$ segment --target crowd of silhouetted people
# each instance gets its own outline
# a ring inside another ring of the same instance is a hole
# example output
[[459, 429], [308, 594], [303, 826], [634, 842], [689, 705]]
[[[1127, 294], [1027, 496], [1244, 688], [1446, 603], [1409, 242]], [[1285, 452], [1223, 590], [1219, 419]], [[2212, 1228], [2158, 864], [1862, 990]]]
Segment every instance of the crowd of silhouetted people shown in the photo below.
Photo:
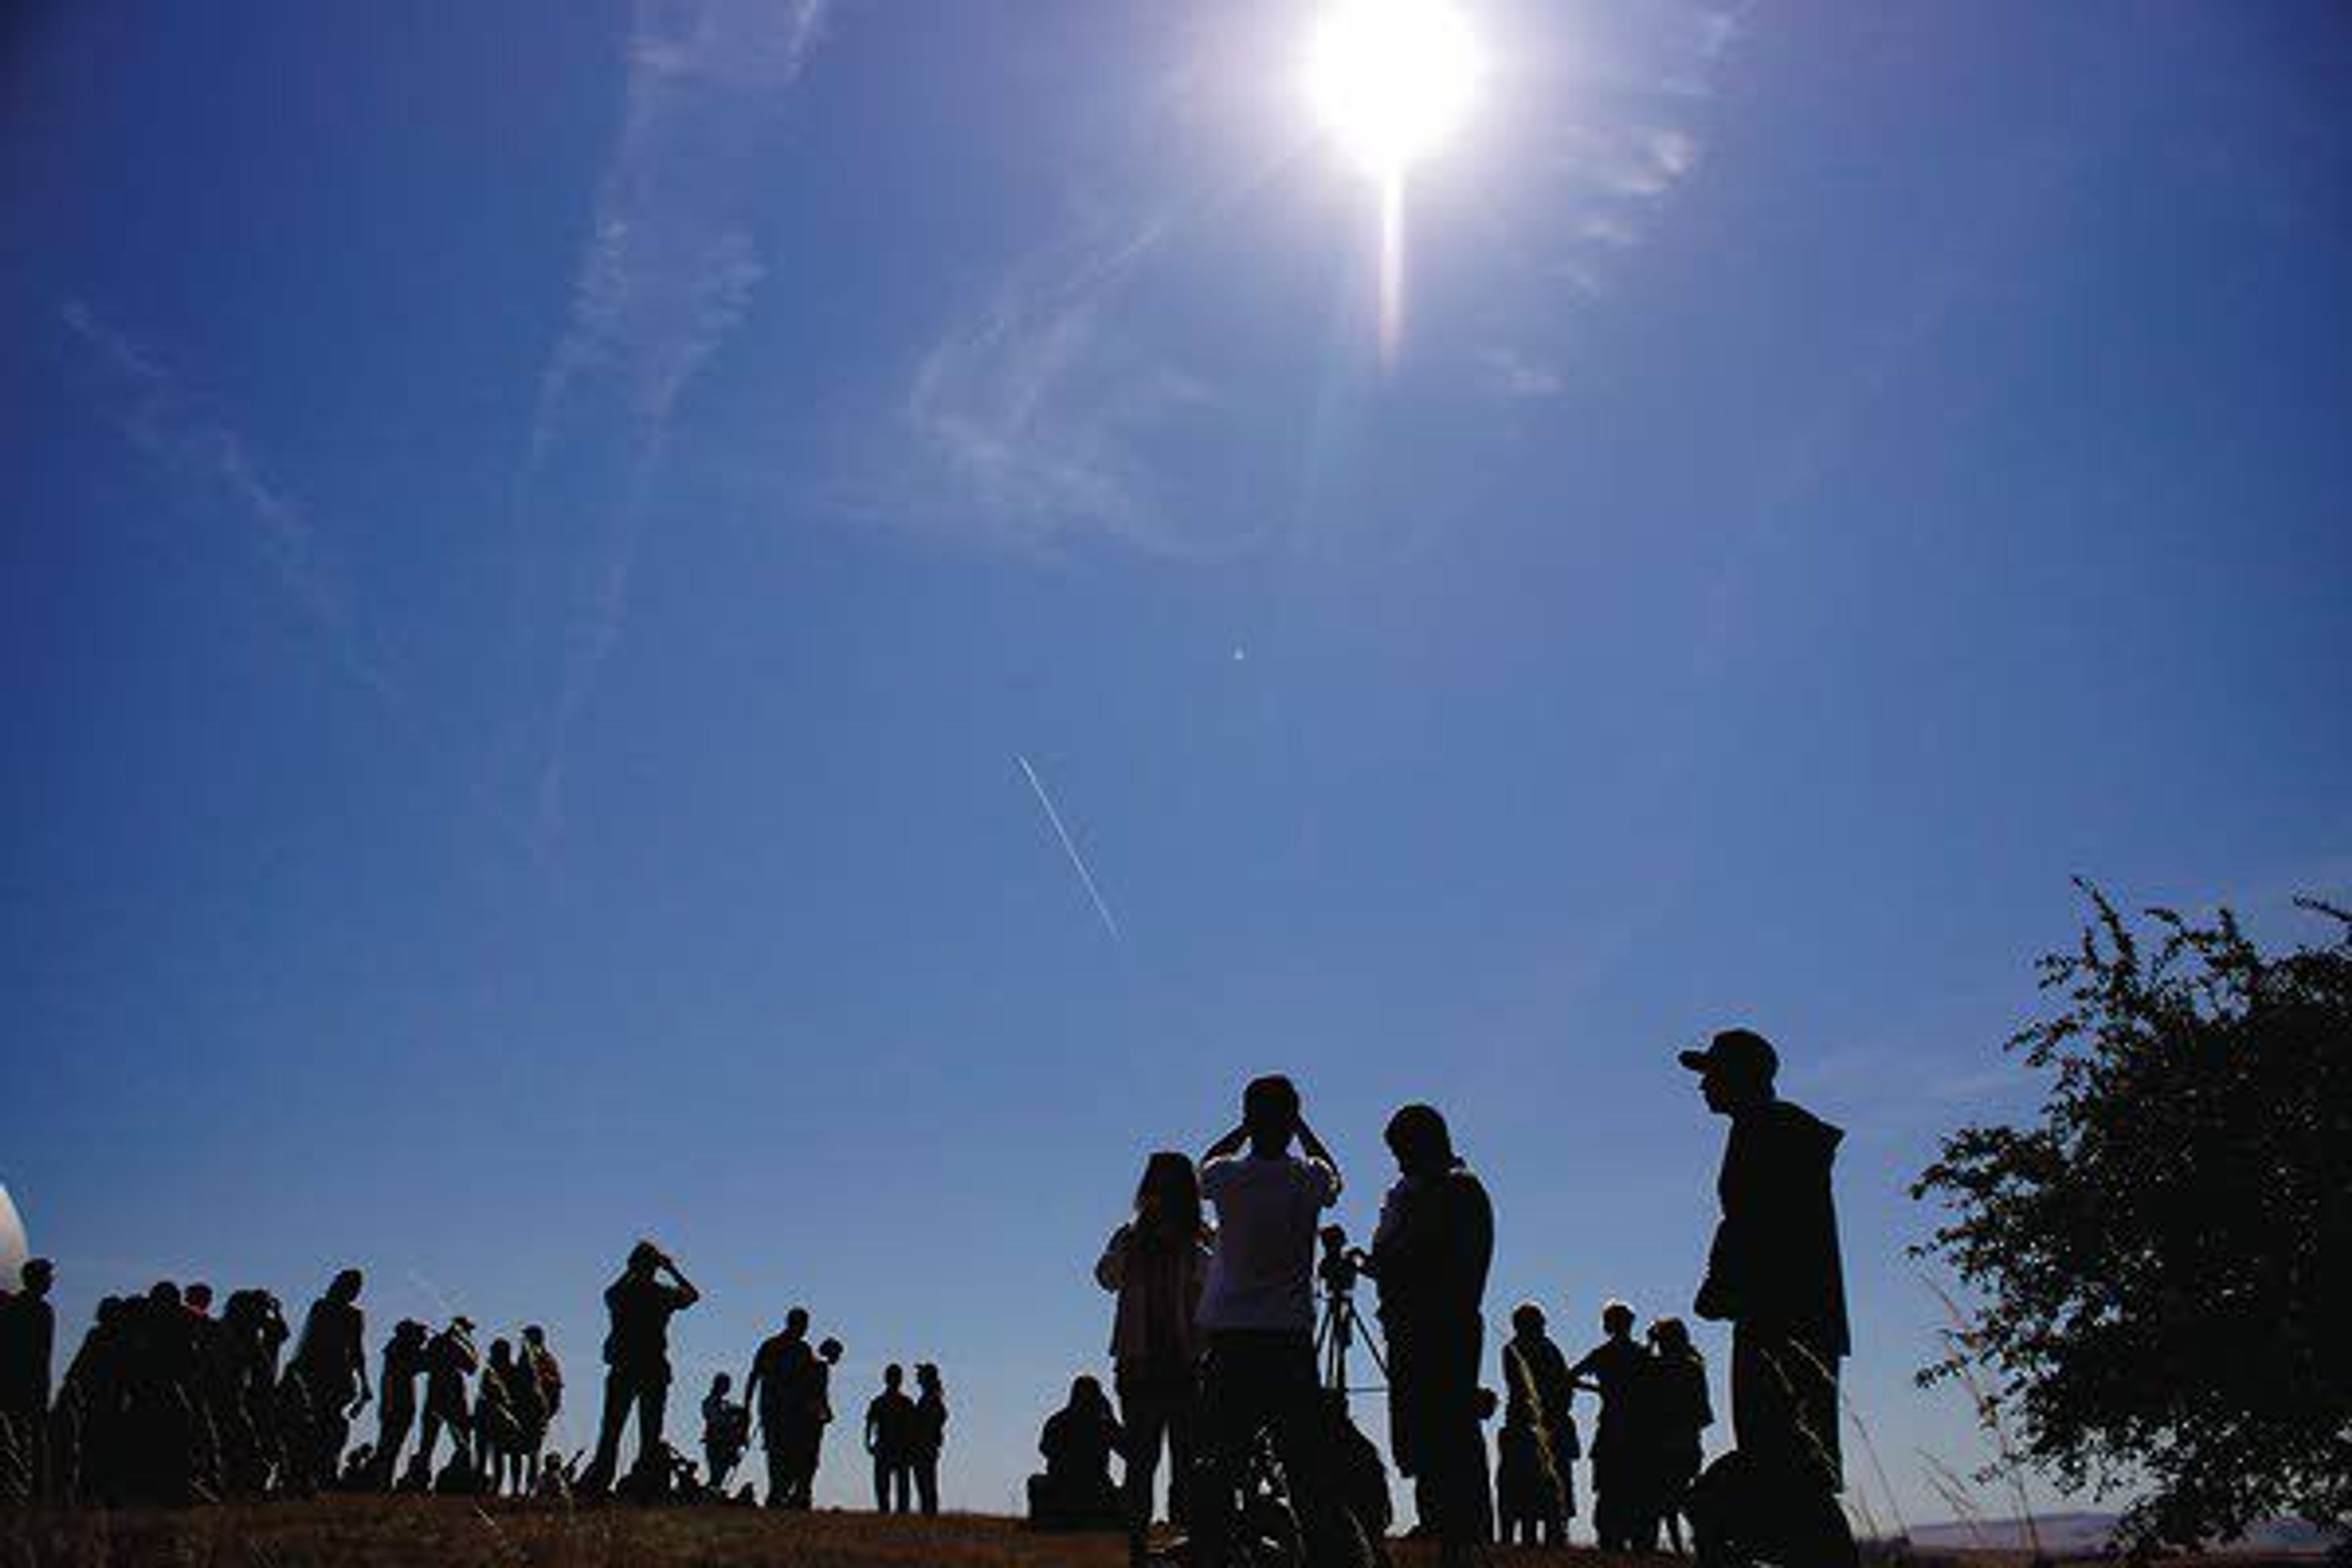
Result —
[[[1493, 1204], [1434, 1107], [1408, 1104], [1388, 1121], [1384, 1141], [1398, 1167], [1368, 1250], [1351, 1250], [1323, 1217], [1342, 1195], [1343, 1177], [1286, 1078], [1260, 1078], [1244, 1089], [1240, 1123], [1201, 1153], [1155, 1152], [1096, 1267], [1097, 1283], [1117, 1297], [1110, 1346], [1117, 1405], [1092, 1376], [1080, 1376], [1040, 1437], [1045, 1468], [1030, 1481], [1030, 1514], [1040, 1527], [1124, 1530], [1134, 1563], [1150, 1559], [1160, 1458], [1169, 1460], [1167, 1518], [1184, 1534], [1189, 1562], [1296, 1560], [1334, 1566], [1375, 1561], [1393, 1517], [1385, 1467], [1350, 1415], [1348, 1358], [1360, 1335], [1385, 1375], [1390, 1458], [1412, 1484], [1420, 1532], [1436, 1539], [1444, 1561], [1470, 1561], [1493, 1543], [1562, 1544], [1577, 1508], [1576, 1463], [1589, 1463], [1594, 1534], [1612, 1551], [1684, 1550], [1685, 1526], [1713, 1561], [1845, 1565], [1856, 1550], [1840, 1503], [1838, 1365], [1849, 1349], [1830, 1172], [1841, 1133], [1776, 1095], [1777, 1054], [1761, 1036], [1735, 1028], [1679, 1058], [1698, 1077], [1706, 1107], [1731, 1122], [1717, 1190], [1722, 1215], [1693, 1310], [1731, 1326], [1732, 1451], [1706, 1466], [1702, 1436], [1716, 1421], [1706, 1365], [1681, 1319], [1662, 1315], [1643, 1333], [1633, 1308], [1612, 1300], [1601, 1310], [1601, 1342], [1572, 1363], [1553, 1340], [1540, 1305], [1520, 1304], [1496, 1362], [1500, 1392], [1486, 1384], [1485, 1295], [1496, 1234]], [[1360, 1276], [1378, 1290], [1377, 1337], [1356, 1319], [1352, 1291]], [[1598, 1401], [1589, 1458], [1576, 1423], [1580, 1393]], [[1500, 1414], [1491, 1462], [1486, 1427]]]
[[[472, 1320], [457, 1314], [438, 1328], [404, 1318], [385, 1338], [371, 1379], [360, 1269], [340, 1271], [291, 1332], [278, 1298], [259, 1289], [233, 1291], [216, 1310], [210, 1285], [159, 1282], [143, 1295], [106, 1299], [55, 1387], [54, 1266], [39, 1258], [24, 1264], [16, 1290], [0, 1290], [0, 1505], [170, 1506], [336, 1491], [752, 1501], [755, 1489], [731, 1483], [756, 1435], [765, 1448], [770, 1506], [807, 1509], [832, 1418], [831, 1372], [844, 1352], [837, 1339], [809, 1343], [807, 1312], [796, 1308], [754, 1357], [739, 1403], [730, 1375], [719, 1373], [703, 1401], [700, 1463], [667, 1441], [669, 1319], [700, 1299], [672, 1260], [650, 1242], [639, 1244], [604, 1296], [609, 1319], [601, 1405], [593, 1450], [564, 1457], [549, 1447], [566, 1389], [563, 1369], [540, 1324], [482, 1344]], [[877, 1510], [936, 1512], [948, 1411], [938, 1367], [922, 1363], [911, 1395], [894, 1364], [866, 1415], [866, 1446], [873, 1459]], [[635, 1462], [620, 1468], [622, 1437], [632, 1415], [637, 1424]]]
[[[1611, 1550], [1683, 1549], [1685, 1522], [1714, 1561], [1850, 1565], [1855, 1548], [1840, 1503], [1838, 1369], [1849, 1348], [1831, 1175], [1840, 1132], [1774, 1094], [1778, 1056], [1760, 1035], [1731, 1029], [1680, 1057], [1730, 1128], [1717, 1186], [1721, 1215], [1693, 1311], [1730, 1326], [1731, 1451], [1704, 1466], [1703, 1434], [1715, 1422], [1707, 1368], [1682, 1321], [1606, 1303], [1599, 1344], [1571, 1363], [1534, 1302], [1517, 1308], [1487, 1384], [1485, 1298], [1496, 1227], [1493, 1204], [1434, 1107], [1406, 1105], [1384, 1129], [1396, 1170], [1367, 1249], [1325, 1223], [1344, 1183], [1290, 1079], [1266, 1076], [1245, 1087], [1240, 1121], [1201, 1153], [1154, 1153], [1094, 1273], [1112, 1296], [1111, 1389], [1083, 1374], [1045, 1426], [1028, 1505], [1040, 1527], [1124, 1531], [1136, 1563], [1150, 1557], [1160, 1460], [1168, 1462], [1168, 1511], [1197, 1568], [1244, 1559], [1340, 1568], [1375, 1560], [1393, 1520], [1387, 1466], [1350, 1415], [1349, 1358], [1360, 1349], [1384, 1375], [1390, 1460], [1412, 1484], [1419, 1526], [1452, 1562], [1495, 1543], [1560, 1544], [1578, 1509], [1575, 1466], [1588, 1464], [1594, 1533]], [[736, 1479], [758, 1442], [771, 1508], [811, 1508], [843, 1349], [796, 1307], [754, 1352], [741, 1384], [721, 1373], [704, 1395], [699, 1463], [667, 1440], [670, 1321], [701, 1296], [667, 1253], [641, 1241], [604, 1294], [608, 1321], [593, 1447], [565, 1458], [549, 1446], [567, 1390], [562, 1366], [537, 1324], [482, 1345], [469, 1319], [395, 1324], [371, 1374], [359, 1269], [338, 1273], [293, 1332], [273, 1295], [163, 1282], [142, 1296], [107, 1299], [53, 1391], [53, 1267], [36, 1258], [0, 1299], [0, 1501], [167, 1505], [332, 1490], [752, 1501], [757, 1486]], [[877, 1511], [935, 1513], [949, 1410], [938, 1367], [889, 1365], [862, 1424]], [[1377, 1334], [1355, 1312], [1359, 1278], [1377, 1289]], [[1580, 1442], [1578, 1395], [1598, 1400], [1590, 1450]], [[635, 1462], [621, 1468], [622, 1437], [635, 1418]]]

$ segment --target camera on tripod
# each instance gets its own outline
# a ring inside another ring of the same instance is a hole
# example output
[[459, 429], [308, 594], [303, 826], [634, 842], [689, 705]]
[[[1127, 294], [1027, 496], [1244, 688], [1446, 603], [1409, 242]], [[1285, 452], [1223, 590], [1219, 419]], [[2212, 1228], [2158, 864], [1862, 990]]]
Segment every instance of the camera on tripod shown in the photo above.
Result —
[[1333, 1297], [1349, 1297], [1362, 1274], [1362, 1254], [1349, 1247], [1347, 1234], [1341, 1226], [1332, 1223], [1318, 1232], [1323, 1253], [1316, 1271], [1326, 1291]]
[[1385, 1357], [1379, 1342], [1355, 1305], [1354, 1289], [1364, 1271], [1365, 1255], [1349, 1246], [1345, 1229], [1334, 1223], [1318, 1233], [1323, 1254], [1316, 1268], [1325, 1299], [1316, 1335], [1323, 1387], [1343, 1395], [1349, 1391], [1349, 1354], [1360, 1338], [1383, 1378], [1387, 1371]]

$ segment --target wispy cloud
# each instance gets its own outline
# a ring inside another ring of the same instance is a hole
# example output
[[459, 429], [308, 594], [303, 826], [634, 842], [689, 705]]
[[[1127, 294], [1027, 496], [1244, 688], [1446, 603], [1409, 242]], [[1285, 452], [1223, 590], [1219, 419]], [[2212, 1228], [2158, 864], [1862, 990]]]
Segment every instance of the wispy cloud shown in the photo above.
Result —
[[1479, 357], [1490, 388], [1507, 397], [1517, 399], [1539, 399], [1556, 396], [1563, 388], [1563, 380], [1558, 369], [1513, 348], [1498, 347], [1484, 351]]
[[914, 499], [917, 516], [943, 511], [1005, 543], [1042, 551], [1087, 534], [1107, 537], [1154, 554], [1194, 557], [1216, 552], [1176, 518], [1146, 453], [1150, 442], [1187, 416], [1214, 408], [1218, 397], [1203, 381], [1143, 348], [1122, 330], [1117, 304], [1123, 276], [1160, 238], [1166, 225], [1151, 218], [1101, 240], [1066, 246], [1017, 269], [986, 305], [951, 325], [915, 367], [902, 412], [918, 457], [933, 481], [931, 500]]
[[88, 304], [76, 299], [61, 305], [58, 316], [110, 390], [112, 416], [133, 445], [168, 475], [204, 492], [244, 522], [248, 545], [300, 617], [333, 647], [352, 677], [381, 697], [393, 697], [393, 684], [363, 646], [343, 584], [322, 557], [318, 529], [307, 506], [267, 474], [244, 435], [205, 404], [153, 351], [102, 318]]
[[619, 477], [600, 516], [566, 515], [579, 533], [556, 694], [539, 778], [537, 827], [543, 842], [560, 829], [570, 736], [626, 622], [640, 536], [680, 397], [744, 320], [765, 269], [746, 219], [762, 138], [775, 104], [803, 72], [825, 29], [828, 0], [638, 0], [628, 48], [624, 129], [600, 184], [591, 234], [577, 269], [570, 321], [543, 373], [530, 437], [530, 472], [536, 480], [572, 450], [620, 464]]
[[[1632, 258], [1706, 162], [1705, 120], [1743, 28], [1738, 12], [1687, 2], [1612, 13], [1606, 47], [1562, 35], [1553, 42], [1564, 54], [1549, 67], [1530, 66], [1519, 90], [1542, 110], [1520, 123], [1501, 160], [1515, 166], [1514, 176], [1497, 184], [1498, 246], [1511, 252], [1534, 283], [1567, 286], [1568, 298], [1587, 306], [1607, 300]], [[1507, 373], [1490, 352], [1480, 352], [1478, 370], [1489, 393], [1510, 399], [1541, 395], [1525, 378]], [[1517, 321], [1490, 328], [1489, 338], [1507, 336], [1520, 359], [1538, 363], [1566, 352], [1559, 342], [1539, 343]], [[1517, 317], [1524, 312], [1524, 290], [1499, 289], [1492, 310]], [[1570, 329], [1564, 320], [1552, 330], [1564, 339]]]

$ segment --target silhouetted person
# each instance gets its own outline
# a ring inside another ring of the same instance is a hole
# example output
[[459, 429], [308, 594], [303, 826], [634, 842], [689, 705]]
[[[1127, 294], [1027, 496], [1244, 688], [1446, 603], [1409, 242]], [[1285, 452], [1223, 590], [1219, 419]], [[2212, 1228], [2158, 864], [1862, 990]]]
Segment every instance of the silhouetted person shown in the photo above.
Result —
[[378, 1489], [389, 1489], [400, 1475], [399, 1462], [419, 1412], [417, 1380], [426, 1372], [427, 1331], [424, 1323], [404, 1318], [396, 1324], [383, 1351], [377, 1386], [378, 1435], [373, 1447], [374, 1483]]
[[816, 1354], [807, 1340], [809, 1319], [806, 1310], [795, 1306], [788, 1311], [782, 1330], [759, 1345], [744, 1385], [744, 1402], [757, 1415], [768, 1477], [767, 1506], [777, 1510], [795, 1505], [793, 1480], [803, 1445], [816, 1426]]
[[1839, 1566], [1856, 1561], [1855, 1546], [1837, 1495], [1843, 1489], [1838, 1389], [1839, 1363], [1851, 1351], [1831, 1173], [1843, 1132], [1776, 1096], [1777, 1052], [1759, 1034], [1736, 1028], [1716, 1034], [1706, 1050], [1680, 1053], [1682, 1065], [1699, 1074], [1706, 1107], [1731, 1121], [1717, 1185], [1722, 1215], [1694, 1308], [1699, 1317], [1733, 1323], [1731, 1391], [1734, 1438], [1754, 1497], [1775, 1499], [1770, 1516], [1744, 1522], [1744, 1538], [1768, 1540], [1800, 1560]]
[[530, 1364], [539, 1397], [537, 1419], [525, 1432], [529, 1445], [531, 1490], [537, 1494], [541, 1449], [562, 1405], [564, 1380], [560, 1362], [547, 1343], [543, 1326], [530, 1323], [522, 1330], [523, 1357]]
[[480, 1355], [472, 1337], [471, 1320], [460, 1315], [429, 1340], [425, 1352], [425, 1393], [419, 1447], [415, 1462], [419, 1475], [431, 1479], [433, 1457], [442, 1430], [447, 1428], [456, 1452], [466, 1455], [471, 1447], [472, 1432], [467, 1382], [480, 1366]]
[[1144, 1558], [1153, 1510], [1155, 1473], [1163, 1440], [1170, 1460], [1170, 1519], [1180, 1527], [1186, 1521], [1185, 1491], [1194, 1460], [1202, 1348], [1195, 1322], [1211, 1254], [1198, 1173], [1189, 1155], [1163, 1151], [1149, 1156], [1135, 1195], [1133, 1217], [1114, 1231], [1096, 1268], [1097, 1282], [1118, 1297], [1111, 1343], [1120, 1415], [1127, 1436], [1124, 1479], [1131, 1560]]
[[748, 1406], [730, 1398], [732, 1381], [730, 1374], [717, 1373], [701, 1405], [702, 1441], [709, 1490], [723, 1492], [736, 1467], [740, 1463], [749, 1443], [751, 1416]]
[[511, 1495], [529, 1496], [535, 1490], [540, 1456], [547, 1436], [549, 1423], [548, 1395], [541, 1377], [541, 1365], [526, 1341], [513, 1348], [510, 1364], [503, 1376], [514, 1420], [513, 1445], [509, 1454]]
[[1670, 1317], [1654, 1320], [1646, 1335], [1654, 1362], [1653, 1426], [1657, 1449], [1655, 1506], [1676, 1553], [1685, 1550], [1680, 1521], [1685, 1502], [1702, 1465], [1702, 1433], [1714, 1420], [1705, 1363], [1681, 1320]]
[[1574, 1464], [1582, 1453], [1573, 1411], [1574, 1381], [1562, 1351], [1548, 1334], [1546, 1316], [1539, 1305], [1529, 1300], [1516, 1308], [1512, 1316], [1514, 1332], [1500, 1354], [1506, 1405], [1504, 1431], [1507, 1434], [1516, 1426], [1534, 1434], [1539, 1445], [1535, 1469], [1545, 1493], [1538, 1500], [1551, 1510], [1546, 1540], [1565, 1544], [1568, 1521], [1575, 1514]]
[[1205, 1151], [1200, 1173], [1202, 1195], [1217, 1215], [1216, 1235], [1196, 1321], [1208, 1337], [1201, 1421], [1203, 1453], [1197, 1472], [1202, 1488], [1190, 1498], [1196, 1552], [1207, 1563], [1220, 1560], [1260, 1432], [1270, 1432], [1297, 1510], [1310, 1563], [1337, 1563], [1355, 1555], [1335, 1479], [1315, 1360], [1313, 1279], [1320, 1215], [1339, 1199], [1343, 1183], [1335, 1163], [1303, 1118], [1300, 1097], [1289, 1079], [1276, 1076], [1255, 1079], [1244, 1092], [1242, 1122]]
[[1482, 1184], [1456, 1154], [1442, 1113], [1426, 1105], [1408, 1105], [1391, 1118], [1385, 1137], [1402, 1174], [1388, 1194], [1364, 1271], [1376, 1280], [1387, 1344], [1392, 1457], [1400, 1472], [1416, 1479], [1424, 1505], [1423, 1522], [1434, 1529], [1448, 1557], [1465, 1555], [1484, 1543], [1488, 1509], [1485, 1447], [1479, 1415], [1479, 1373], [1484, 1355], [1482, 1302], [1495, 1238], [1491, 1205]]
[[216, 1500], [223, 1495], [224, 1484], [220, 1436], [226, 1411], [229, 1373], [222, 1324], [212, 1314], [215, 1294], [210, 1283], [194, 1280], [182, 1289], [182, 1306], [191, 1360], [185, 1399], [187, 1406], [189, 1492], [197, 1500]]
[[824, 1430], [835, 1417], [830, 1395], [832, 1373], [845, 1352], [839, 1340], [828, 1337], [820, 1343], [810, 1372], [813, 1403], [802, 1437], [796, 1447], [792, 1484], [800, 1508], [811, 1507], [815, 1478], [821, 1466]]
[[1123, 1447], [1124, 1433], [1098, 1382], [1089, 1375], [1075, 1379], [1067, 1403], [1046, 1420], [1038, 1447], [1046, 1463], [1044, 1474], [1031, 1478], [1028, 1486], [1031, 1523], [1040, 1529], [1082, 1531], [1115, 1528], [1121, 1520], [1121, 1502], [1110, 1472], [1110, 1458]]
[[48, 1299], [54, 1281], [54, 1267], [47, 1258], [32, 1258], [20, 1267], [18, 1289], [0, 1294], [0, 1502], [33, 1500], [50, 1494], [49, 1415], [55, 1338], [55, 1310]]
[[644, 1240], [632, 1250], [624, 1272], [604, 1292], [611, 1325], [604, 1348], [607, 1370], [595, 1454], [581, 1482], [583, 1490], [599, 1491], [611, 1488], [622, 1429], [633, 1406], [637, 1415], [640, 1463], [659, 1451], [671, 1371], [667, 1352], [669, 1318], [698, 1302], [700, 1294], [657, 1246]]
[[475, 1409], [478, 1462], [488, 1494], [525, 1495], [529, 1480], [526, 1445], [526, 1417], [538, 1405], [536, 1380], [527, 1357], [518, 1356], [512, 1342], [501, 1337], [492, 1342], [482, 1373]]
[[115, 1506], [127, 1500], [130, 1301], [110, 1295], [99, 1300], [90, 1326], [61, 1379], [52, 1419], [52, 1460], [60, 1496], [68, 1500]]
[[883, 1390], [870, 1402], [866, 1415], [864, 1442], [873, 1465], [877, 1512], [909, 1512], [912, 1507], [912, 1472], [916, 1409], [913, 1400], [903, 1391], [904, 1369], [896, 1363], [885, 1367]]
[[363, 1275], [356, 1268], [346, 1268], [335, 1277], [325, 1294], [310, 1307], [281, 1387], [281, 1408], [292, 1431], [289, 1444], [295, 1491], [329, 1489], [335, 1483], [350, 1420], [370, 1397], [364, 1352], [364, 1317], [357, 1303], [363, 1288]]
[[1603, 1342], [1573, 1364], [1570, 1376], [1596, 1387], [1601, 1401], [1591, 1453], [1595, 1532], [1603, 1551], [1654, 1551], [1656, 1542], [1658, 1453], [1652, 1414], [1653, 1359], [1633, 1335], [1636, 1320], [1631, 1306], [1612, 1300], [1602, 1310]]
[[939, 1368], [931, 1363], [918, 1363], [915, 1373], [917, 1387], [913, 1471], [918, 1510], [927, 1517], [939, 1513], [939, 1469], [950, 1415]]
[[129, 1332], [126, 1417], [129, 1491], [135, 1501], [174, 1506], [195, 1500], [196, 1420], [194, 1400], [197, 1362], [194, 1332], [179, 1288], [172, 1281], [159, 1281], [143, 1296], [128, 1302]]
[[230, 1292], [220, 1322], [228, 1387], [221, 1435], [224, 1481], [229, 1495], [247, 1498], [264, 1495], [285, 1459], [278, 1415], [278, 1363], [289, 1333], [277, 1297], [265, 1289], [247, 1289]]

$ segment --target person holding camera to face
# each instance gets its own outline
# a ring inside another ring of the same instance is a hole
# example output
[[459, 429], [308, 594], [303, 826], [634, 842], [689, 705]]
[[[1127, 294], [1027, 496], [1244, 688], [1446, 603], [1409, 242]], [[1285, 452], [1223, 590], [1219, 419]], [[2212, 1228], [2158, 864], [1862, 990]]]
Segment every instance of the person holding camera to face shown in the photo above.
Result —
[[1216, 1563], [1260, 1432], [1271, 1433], [1310, 1563], [1347, 1563], [1361, 1553], [1332, 1482], [1328, 1436], [1314, 1356], [1314, 1283], [1319, 1216], [1339, 1198], [1343, 1180], [1330, 1153], [1304, 1120], [1299, 1092], [1286, 1077], [1262, 1077], [1244, 1091], [1242, 1121], [1204, 1152], [1200, 1190], [1218, 1220], [1197, 1322], [1207, 1339], [1201, 1423], [1203, 1445], [1191, 1497], [1197, 1562]]
[[595, 1454], [579, 1486], [591, 1493], [608, 1489], [613, 1482], [621, 1433], [633, 1406], [638, 1418], [639, 1467], [660, 1460], [667, 1397], [671, 1376], [667, 1338], [670, 1317], [699, 1301], [699, 1293], [669, 1258], [651, 1241], [640, 1241], [631, 1251], [623, 1274], [604, 1293], [611, 1322], [604, 1349], [607, 1370]]

